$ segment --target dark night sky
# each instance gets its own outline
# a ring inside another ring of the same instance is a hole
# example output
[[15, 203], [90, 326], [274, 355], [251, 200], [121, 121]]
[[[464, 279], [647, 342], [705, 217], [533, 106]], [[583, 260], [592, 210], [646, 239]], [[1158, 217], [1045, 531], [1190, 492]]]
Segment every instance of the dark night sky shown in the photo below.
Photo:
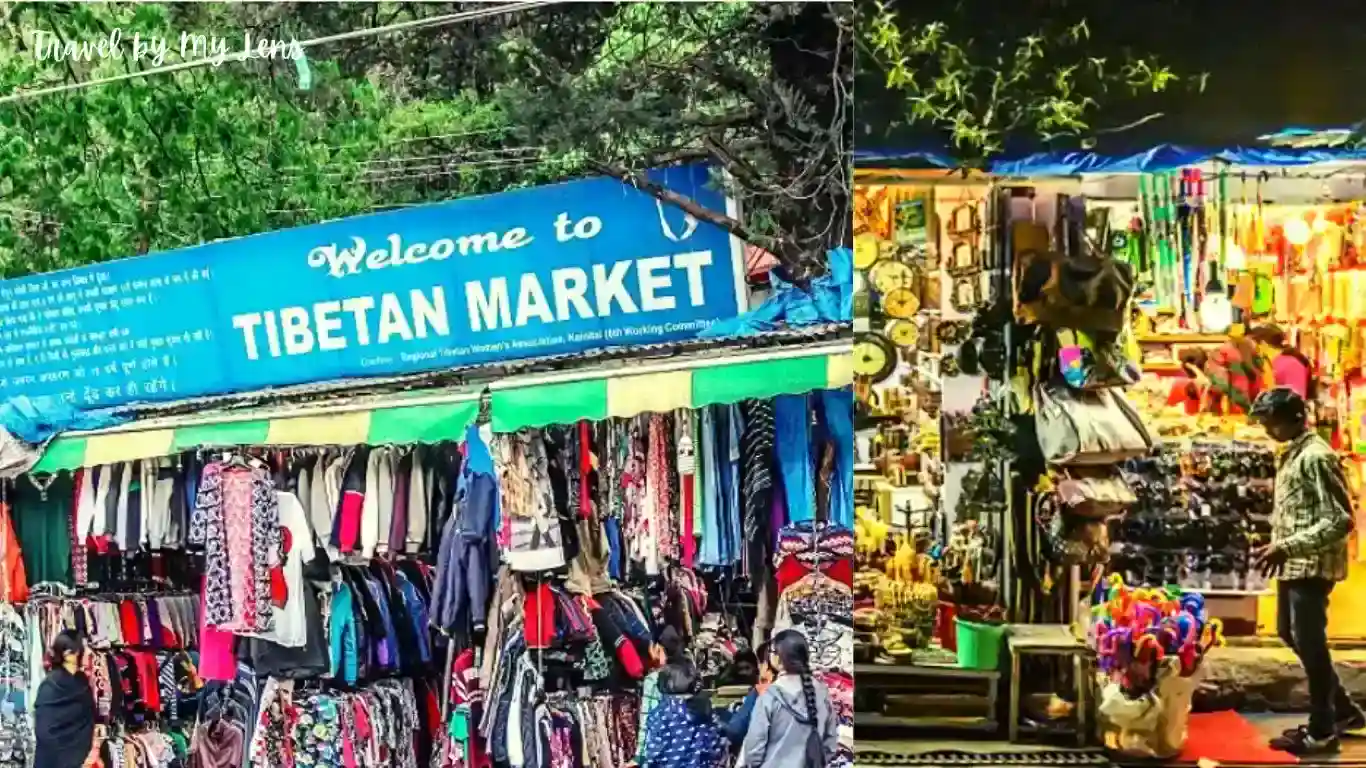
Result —
[[[1140, 103], [1116, 101], [1104, 105], [1092, 124], [1096, 127], [1119, 125], [1157, 110], [1166, 113], [1163, 119], [1121, 136], [1102, 137], [1099, 149], [1110, 153], [1168, 142], [1210, 146], [1252, 142], [1257, 135], [1286, 126], [1341, 127], [1366, 119], [1366, 0], [1089, 0], [1070, 3], [1079, 9], [1062, 17], [1071, 19], [1083, 11], [1088, 19], [1097, 56], [1125, 48], [1156, 54], [1179, 71], [1210, 74], [1205, 93], [1178, 92], [1151, 97]], [[900, 107], [875, 77], [861, 76], [857, 83], [858, 123], [873, 130], [858, 132], [859, 148], [933, 148], [934, 137], [912, 135], [903, 128], [887, 136], [886, 125]], [[977, 22], [973, 28], [1011, 30], [1005, 34], [1030, 31], [1027, 15], [1066, 0], [965, 0]], [[922, 9], [934, 0], [898, 0]]]

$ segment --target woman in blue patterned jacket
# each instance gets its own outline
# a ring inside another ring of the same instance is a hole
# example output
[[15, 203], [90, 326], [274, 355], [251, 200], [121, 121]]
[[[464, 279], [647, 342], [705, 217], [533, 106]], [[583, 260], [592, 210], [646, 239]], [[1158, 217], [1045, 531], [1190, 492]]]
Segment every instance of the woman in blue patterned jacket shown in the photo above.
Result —
[[709, 699], [701, 693], [701, 677], [695, 665], [685, 659], [667, 664], [659, 673], [660, 700], [648, 715], [641, 768], [722, 768], [727, 762], [729, 748], [712, 713]]

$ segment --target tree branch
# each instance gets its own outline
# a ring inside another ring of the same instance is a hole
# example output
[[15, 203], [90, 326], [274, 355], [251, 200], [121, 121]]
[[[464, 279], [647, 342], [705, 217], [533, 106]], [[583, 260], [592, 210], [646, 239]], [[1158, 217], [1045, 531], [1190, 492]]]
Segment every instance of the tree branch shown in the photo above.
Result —
[[599, 173], [616, 179], [680, 209], [697, 219], [722, 228], [748, 243], [753, 240], [753, 236], [741, 222], [729, 216], [706, 207], [687, 197], [649, 179], [645, 174], [630, 170], [618, 165], [589, 161], [589, 165]]

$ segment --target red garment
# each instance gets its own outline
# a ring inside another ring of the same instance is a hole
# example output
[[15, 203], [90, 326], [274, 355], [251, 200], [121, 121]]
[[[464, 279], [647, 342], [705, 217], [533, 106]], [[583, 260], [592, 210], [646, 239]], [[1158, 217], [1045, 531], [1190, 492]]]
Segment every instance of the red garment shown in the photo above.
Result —
[[1168, 407], [1182, 405], [1187, 415], [1197, 415], [1202, 409], [1202, 399], [1199, 387], [1194, 381], [1182, 380], [1173, 384], [1167, 402]]
[[360, 535], [361, 521], [364, 499], [364, 494], [356, 491], [344, 491], [340, 508], [339, 549], [345, 553], [351, 553], [356, 551]]
[[[473, 649], [466, 649], [459, 654], [453, 662], [451, 676], [451, 687], [452, 703], [457, 707], [466, 707], [469, 712], [468, 716], [471, 724], [478, 723], [482, 715], [483, 693], [479, 688], [478, 669], [475, 665], [475, 655]], [[468, 752], [465, 756], [464, 768], [489, 768], [492, 760], [486, 751], [484, 738], [473, 737], [468, 740]], [[430, 721], [439, 731], [441, 722], [439, 708], [435, 695], [429, 691], [427, 698]]]
[[[794, 555], [786, 555], [780, 563], [775, 574], [775, 579], [779, 593], [811, 573], [814, 569]], [[852, 558], [842, 557], [820, 561], [820, 570], [829, 578], [852, 587], [853, 577]]]
[[25, 566], [22, 557], [22, 551], [11, 521], [9, 505], [0, 502], [0, 536], [2, 540], [3, 562], [0, 562], [0, 601], [11, 602], [27, 602], [29, 592]]
[[140, 683], [140, 690], [143, 703], [149, 710], [159, 712], [161, 708], [158, 664], [155, 655], [149, 652], [140, 651], [132, 653]]
[[142, 635], [140, 623], [136, 608], [131, 601], [125, 600], [120, 603], [120, 628], [125, 645], [142, 645]]
[[634, 643], [627, 641], [619, 642], [615, 649], [617, 657], [627, 675], [634, 680], [639, 680], [643, 678], [645, 673], [645, 665]]
[[527, 591], [524, 603], [524, 621], [527, 646], [532, 649], [545, 649], [550, 647], [555, 634], [555, 611], [556, 601], [548, 583], [542, 583]]
[[1224, 414], [1244, 413], [1259, 393], [1261, 373], [1255, 350], [1246, 338], [1227, 341], [1215, 351], [1206, 364], [1205, 372], [1210, 381], [1209, 398], [1216, 407], [1210, 408], [1214, 412]]
[[[77, 532], [76, 527], [76, 515], [73, 511], [69, 516], [69, 526], [71, 537], [71, 559], [74, 584], [78, 587], [85, 586], [88, 582], [88, 562], [83, 537], [86, 532]], [[78, 506], [82, 488], [85, 483], [89, 481], [86, 469], [81, 469], [74, 472], [73, 495], [71, 501], [71, 509], [75, 510]]]
[[697, 541], [695, 535], [693, 514], [695, 486], [695, 475], [691, 474], [680, 475], [681, 512], [682, 518], [681, 561], [684, 568], [692, 568], [696, 557]]
[[579, 508], [582, 519], [589, 519], [592, 512], [592, 506], [589, 482], [594, 463], [591, 451], [591, 438], [587, 421], [579, 421], [579, 443], [580, 447], [578, 459], [579, 465]]

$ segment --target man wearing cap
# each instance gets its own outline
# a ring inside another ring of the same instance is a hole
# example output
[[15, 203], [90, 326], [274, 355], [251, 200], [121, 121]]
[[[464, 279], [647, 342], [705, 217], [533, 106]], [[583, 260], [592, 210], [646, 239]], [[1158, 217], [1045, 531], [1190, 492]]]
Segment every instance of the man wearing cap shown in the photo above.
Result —
[[1269, 577], [1277, 577], [1277, 620], [1279, 637], [1297, 653], [1308, 678], [1311, 707], [1309, 723], [1272, 740], [1271, 747], [1297, 755], [1312, 755], [1338, 752], [1340, 733], [1366, 727], [1366, 716], [1345, 692], [1334, 669], [1327, 642], [1327, 611], [1330, 594], [1336, 583], [1346, 579], [1348, 561], [1347, 538], [1353, 527], [1352, 506], [1340, 460], [1329, 444], [1308, 426], [1306, 400], [1290, 388], [1280, 387], [1263, 392], [1254, 403], [1250, 416], [1264, 427], [1270, 437], [1284, 446], [1275, 481], [1271, 542], [1254, 550], [1254, 565]]

